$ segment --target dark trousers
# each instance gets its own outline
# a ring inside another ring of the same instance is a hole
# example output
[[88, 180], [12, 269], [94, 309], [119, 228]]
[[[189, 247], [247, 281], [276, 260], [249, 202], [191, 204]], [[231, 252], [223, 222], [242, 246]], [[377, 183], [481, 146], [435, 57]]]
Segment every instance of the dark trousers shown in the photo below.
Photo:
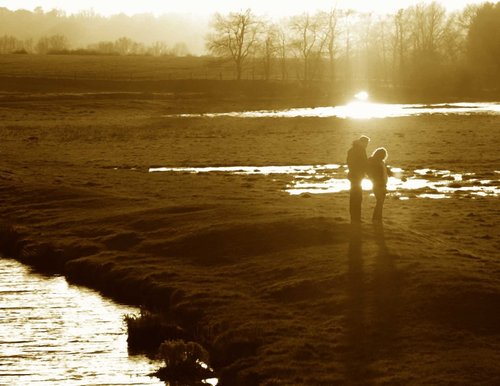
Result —
[[350, 211], [351, 222], [361, 222], [361, 215], [362, 193], [362, 189], [361, 184], [362, 180], [350, 180], [351, 187], [350, 188], [350, 203], [349, 207]]
[[372, 220], [378, 222], [382, 221], [382, 219], [383, 205], [385, 200], [386, 194], [386, 187], [384, 186], [376, 186], [376, 185], [373, 187], [373, 191], [376, 199], [376, 203], [373, 214]]

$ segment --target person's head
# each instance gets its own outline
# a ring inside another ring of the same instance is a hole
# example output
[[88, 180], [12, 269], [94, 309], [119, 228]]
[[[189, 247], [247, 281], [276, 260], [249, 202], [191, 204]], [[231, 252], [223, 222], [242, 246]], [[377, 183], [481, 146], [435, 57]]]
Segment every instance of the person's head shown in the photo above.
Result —
[[370, 138], [366, 136], [362, 135], [359, 139], [354, 142], [356, 142], [361, 146], [366, 149], [369, 142], [370, 142]]
[[372, 157], [373, 158], [384, 161], [386, 160], [388, 154], [386, 149], [382, 147], [378, 148], [373, 152]]

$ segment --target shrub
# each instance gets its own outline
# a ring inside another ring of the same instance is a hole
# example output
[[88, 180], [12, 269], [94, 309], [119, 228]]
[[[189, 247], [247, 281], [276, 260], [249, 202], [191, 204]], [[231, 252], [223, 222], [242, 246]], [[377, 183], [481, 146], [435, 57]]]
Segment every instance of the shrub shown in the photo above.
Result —
[[166, 368], [175, 369], [181, 368], [186, 366], [194, 368], [200, 368], [200, 362], [207, 364], [209, 361], [209, 354], [202, 346], [194, 342], [188, 342], [186, 343], [182, 340], [169, 340], [161, 343], [159, 350], [159, 357], [165, 361]]
[[209, 359], [209, 354], [202, 346], [195, 342], [186, 342], [182, 340], [167, 340], [160, 345], [159, 352], [159, 356], [165, 363], [165, 367], [161, 368], [156, 374], [160, 379], [167, 381], [180, 381], [184, 383], [195, 384], [199, 383], [201, 380], [213, 377], [213, 371], [208, 367]]
[[161, 314], [150, 312], [144, 309], [141, 309], [140, 315], [125, 315], [124, 319], [127, 326], [128, 336], [127, 340], [129, 349], [134, 352], [145, 352], [156, 353], [160, 345], [167, 339], [178, 339], [184, 337], [185, 334], [183, 330]]

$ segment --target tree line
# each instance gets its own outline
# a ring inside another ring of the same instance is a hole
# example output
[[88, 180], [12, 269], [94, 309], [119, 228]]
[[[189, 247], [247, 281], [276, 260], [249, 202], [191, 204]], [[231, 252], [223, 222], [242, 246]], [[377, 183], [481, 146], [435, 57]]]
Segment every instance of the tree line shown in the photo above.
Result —
[[14, 11], [0, 7], [0, 54], [20, 53], [39, 54], [66, 53], [116, 55], [174, 55], [201, 54], [204, 50], [204, 36], [206, 29], [199, 21], [185, 15], [169, 15], [155, 16], [151, 14], [128, 15], [120, 14], [105, 17], [92, 11], [86, 11], [69, 15], [60, 10], [45, 11], [39, 7], [32, 11], [22, 9]]
[[186, 56], [190, 55], [189, 51], [185, 43], [180, 42], [170, 46], [163, 41], [158, 41], [148, 45], [133, 40], [127, 37], [121, 37], [113, 41], [100, 41], [97, 43], [87, 45], [85, 48], [72, 48], [69, 40], [65, 35], [57, 34], [56, 35], [44, 36], [35, 41], [33, 38], [22, 40], [10, 35], [0, 36], [0, 54], [39, 54], [43, 55], [50, 54], [54, 55], [58, 54], [91, 55], [140, 55], [163, 56]]
[[[181, 39], [192, 40], [192, 36], [185, 32], [187, 28], [203, 42], [207, 54], [233, 65], [235, 79], [241, 79], [251, 71], [253, 79], [300, 80], [305, 83], [324, 81], [347, 87], [351, 84], [362, 83], [388, 87], [431, 89], [440, 86], [467, 91], [473, 88], [500, 89], [500, 2], [469, 5], [460, 11], [449, 12], [437, 1], [429, 3], [421, 3], [385, 15], [335, 8], [274, 20], [254, 14], [252, 10], [225, 14], [216, 13], [207, 27], [195, 28], [184, 20], [171, 16], [155, 17], [149, 14], [132, 16], [118, 15], [106, 18], [89, 11], [69, 16], [60, 11], [11, 11], [0, 7], [0, 53], [132, 55], [161, 55], [184, 56], [190, 53], [187, 41]], [[133, 36], [117, 35], [125, 31]], [[41, 35], [35, 38], [30, 33]]]
[[[259, 65], [264, 78], [269, 79], [274, 76], [284, 80], [292, 77], [307, 82], [318, 80], [349, 84], [361, 81], [389, 87], [416, 87], [423, 89], [444, 86], [466, 91], [473, 87], [494, 88], [498, 89], [500, 85], [500, 2], [469, 5], [459, 12], [449, 12], [438, 2], [419, 4], [402, 9], [393, 14], [380, 15], [333, 8], [312, 14], [306, 13], [277, 21], [266, 20], [257, 16], [250, 10], [225, 15], [217, 14], [213, 17], [211, 32], [207, 37], [207, 48], [212, 55], [224, 57], [233, 62], [236, 78], [241, 79], [246, 67]], [[290, 58], [295, 60], [296, 64], [292, 69]]]

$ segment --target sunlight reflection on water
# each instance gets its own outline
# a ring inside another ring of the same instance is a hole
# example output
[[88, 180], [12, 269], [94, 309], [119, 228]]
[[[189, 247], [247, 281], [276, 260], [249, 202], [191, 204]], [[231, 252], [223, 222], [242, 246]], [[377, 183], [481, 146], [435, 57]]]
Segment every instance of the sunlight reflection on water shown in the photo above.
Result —
[[[150, 168], [148, 172], [171, 172], [200, 173], [225, 173], [250, 175], [255, 174], [267, 175], [274, 174], [296, 174], [300, 173], [315, 174], [316, 170], [314, 166], [308, 165], [301, 165], [299, 166], [231, 166], [211, 167], [173, 168], [162, 167], [156, 168]], [[334, 170], [339, 169], [342, 165], [334, 164], [321, 165], [321, 170]]]
[[137, 312], [136, 308], [118, 305], [90, 290], [69, 285], [63, 277], [44, 277], [30, 273], [28, 268], [15, 261], [0, 257], [0, 385], [166, 385], [157, 378], [148, 376], [160, 367], [158, 362], [152, 362], [142, 356], [128, 356], [126, 337], [123, 315]]
[[361, 100], [356, 100], [345, 105], [308, 108], [297, 108], [282, 110], [269, 110], [217, 113], [195, 114], [185, 114], [175, 115], [178, 117], [208, 117], [212, 118], [221, 117], [256, 118], [281, 118], [314, 117], [324, 118], [335, 117], [340, 118], [365, 119], [380, 118], [401, 117], [430, 114], [448, 114], [463, 115], [480, 114], [495, 115], [500, 114], [500, 103], [493, 102], [485, 103], [460, 103], [438, 104], [394, 104], [374, 103]]
[[[462, 172], [453, 172], [449, 170], [423, 169], [418, 169], [411, 171], [406, 171], [400, 168], [391, 168], [393, 176], [389, 177], [387, 188], [389, 193], [395, 197], [402, 199], [417, 198], [425, 198], [440, 199], [454, 197], [496, 197], [500, 195], [500, 181], [495, 178], [498, 172], [491, 172], [490, 179], [482, 178], [474, 173]], [[283, 182], [285, 186], [284, 190], [291, 195], [337, 193], [349, 190], [350, 184], [346, 177], [347, 170], [346, 166], [335, 164], [328, 164], [324, 165], [274, 166], [244, 166], [185, 168], [171, 168], [165, 167], [148, 169], [150, 173], [159, 172], [199, 174], [200, 173], [216, 173], [249, 175], [283, 176], [287, 178]], [[368, 191], [372, 189], [372, 183], [366, 178], [362, 183], [363, 190]]]

